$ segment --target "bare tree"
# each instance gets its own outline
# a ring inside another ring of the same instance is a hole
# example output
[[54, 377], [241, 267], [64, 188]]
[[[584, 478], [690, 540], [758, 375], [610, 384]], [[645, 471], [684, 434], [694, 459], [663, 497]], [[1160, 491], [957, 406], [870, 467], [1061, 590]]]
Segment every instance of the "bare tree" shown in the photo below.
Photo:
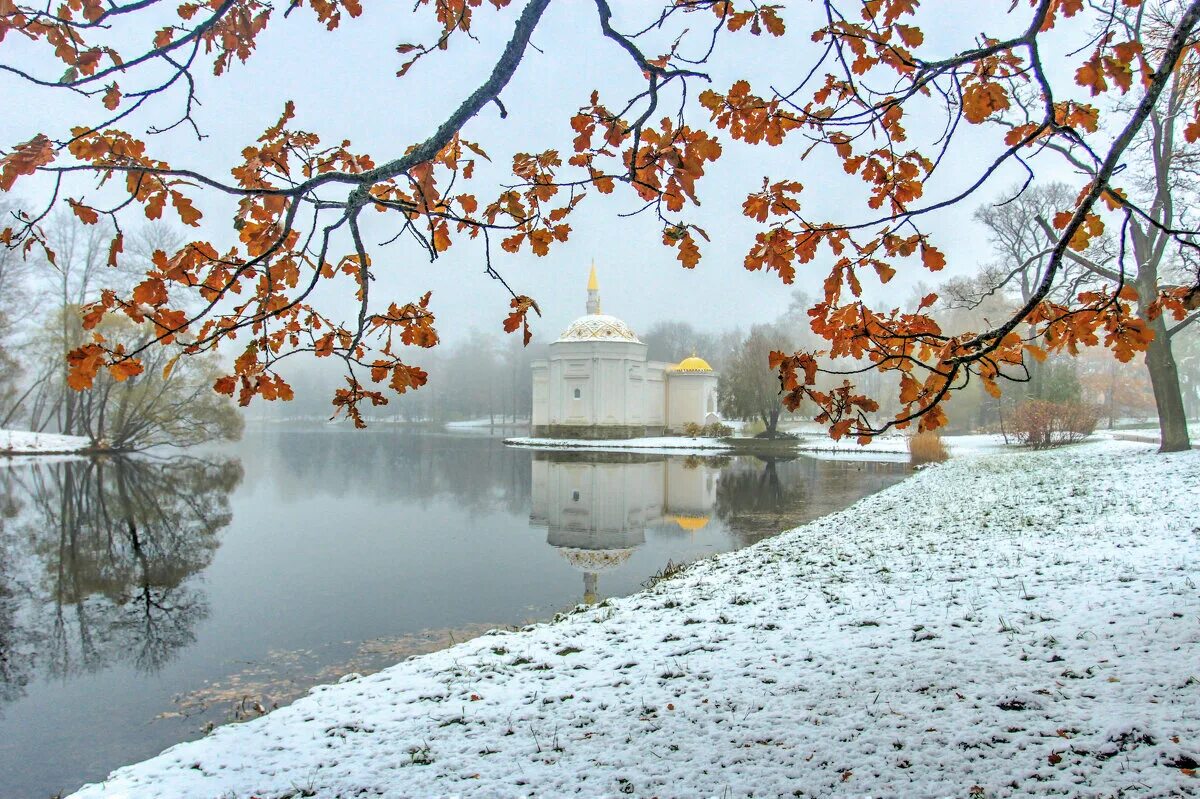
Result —
[[[1190, 145], [1197, 137], [1187, 129], [1200, 96], [1200, 73], [1193, 62], [1184, 62], [1165, 79], [1159, 102], [1143, 108], [1146, 122], [1131, 135], [1129, 149], [1131, 170], [1120, 196], [1110, 195], [1111, 202], [1125, 210], [1122, 230], [1084, 252], [1064, 249], [1065, 262], [1086, 277], [1119, 287], [1129, 286], [1136, 291], [1137, 314], [1153, 337], [1145, 346], [1145, 363], [1152, 384], [1160, 428], [1161, 451], [1187, 450], [1190, 444], [1178, 369], [1172, 349], [1172, 340], [1200, 317], [1192, 300], [1178, 307], [1173, 319], [1160, 306], [1163, 292], [1183, 284], [1200, 285], [1200, 267], [1195, 256], [1200, 245], [1193, 232], [1200, 218], [1187, 198], [1197, 199], [1194, 185], [1200, 148]], [[1161, 56], [1178, 36], [1178, 26], [1186, 8], [1179, 0], [1163, 0], [1134, 9], [1113, 9], [1105, 14], [1105, 30], [1118, 30], [1143, 45], [1148, 56]], [[998, 242], [1003, 242], [1006, 216], [1022, 231], [1022, 241], [1038, 251], [1061, 241], [1063, 217], [1044, 201], [1064, 191], [1051, 187], [1006, 211], [987, 214]], [[1098, 164], [1075, 149], [1053, 141], [1047, 146], [1061, 153], [1078, 169], [1099, 181]], [[1034, 219], [1043, 236], [1040, 243], [1018, 219]], [[1034, 252], [1040, 263], [1045, 257]]]
[[720, 374], [718, 390], [721, 413], [730, 418], [746, 419], [759, 418], [765, 426], [763, 435], [768, 438], [776, 437], [782, 407], [779, 400], [780, 388], [779, 376], [769, 367], [769, 356], [772, 351], [789, 349], [795, 347], [785, 330], [773, 325], [755, 325]]

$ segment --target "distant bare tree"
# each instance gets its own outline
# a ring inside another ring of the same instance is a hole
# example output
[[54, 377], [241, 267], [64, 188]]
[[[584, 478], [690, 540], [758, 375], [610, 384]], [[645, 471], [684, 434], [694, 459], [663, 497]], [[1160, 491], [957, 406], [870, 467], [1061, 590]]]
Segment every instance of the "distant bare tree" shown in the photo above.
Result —
[[763, 435], [769, 438], [775, 438], [782, 407], [780, 401], [780, 383], [778, 375], [769, 365], [769, 355], [773, 351], [794, 349], [794, 344], [783, 329], [772, 325], [755, 325], [720, 374], [718, 391], [721, 413], [730, 418], [746, 419], [759, 418], [766, 428]]

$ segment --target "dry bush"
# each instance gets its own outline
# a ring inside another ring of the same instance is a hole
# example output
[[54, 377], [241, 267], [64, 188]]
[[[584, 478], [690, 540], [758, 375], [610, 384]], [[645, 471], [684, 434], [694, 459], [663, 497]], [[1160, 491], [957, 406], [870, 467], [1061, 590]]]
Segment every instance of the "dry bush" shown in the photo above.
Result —
[[711, 437], [722, 438], [731, 436], [733, 432], [732, 428], [720, 422], [714, 422], [704, 425], [702, 430], [702, 434], [707, 437]]
[[1016, 407], [1010, 421], [1012, 433], [1021, 444], [1036, 448], [1051, 447], [1081, 441], [1094, 431], [1100, 412], [1099, 406], [1076, 402], [1053, 402], [1042, 400], [1029, 400]]
[[915, 434], [907, 439], [911, 462], [918, 465], [927, 463], [944, 461], [949, 458], [949, 453], [939, 433], [935, 431], [926, 431]]
[[687, 422], [682, 427], [683, 436], [694, 437], [698, 437], [702, 435], [704, 430], [703, 425], [693, 422]]

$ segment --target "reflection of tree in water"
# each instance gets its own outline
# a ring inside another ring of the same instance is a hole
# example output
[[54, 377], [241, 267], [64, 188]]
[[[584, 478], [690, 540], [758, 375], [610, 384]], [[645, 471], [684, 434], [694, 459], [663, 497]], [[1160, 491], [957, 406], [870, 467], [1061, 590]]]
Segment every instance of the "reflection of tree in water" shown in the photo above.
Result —
[[[18, 656], [13, 649], [14, 637], [13, 632], [16, 628], [18, 605], [15, 578], [17, 564], [8, 547], [0, 548], [0, 704], [19, 697], [29, 678], [29, 664], [27, 660]], [[4, 530], [21, 511], [21, 499], [4, 489], [0, 494], [0, 530]], [[0, 474], [0, 485], [7, 486], [11, 481], [12, 470], [3, 470]], [[5, 539], [0, 535], [0, 543]]]
[[241, 481], [242, 469], [238, 462], [210, 462], [189, 458], [165, 460], [110, 458], [9, 469], [0, 481], [0, 508], [19, 502], [20, 509], [5, 521], [0, 540], [8, 570], [0, 573], [0, 602], [8, 609], [0, 614], [0, 650], [7, 655], [0, 690], [14, 696], [35, 670], [58, 676], [99, 669], [123, 660], [131, 660], [139, 670], [156, 670], [194, 639], [194, 625], [208, 614], [204, 592], [187, 580], [209, 564], [218, 545], [218, 532], [230, 523], [229, 493]]
[[744, 544], [749, 544], [848, 506], [861, 497], [871, 494], [901, 479], [909, 473], [908, 465], [900, 463], [867, 461], [837, 461], [801, 457], [792, 459], [738, 459], [733, 466], [723, 471], [717, 487], [715, 508], [718, 516]]
[[750, 544], [795, 525], [794, 520], [804, 515], [804, 509], [809, 501], [809, 484], [806, 480], [781, 479], [779, 466], [775, 457], [764, 460], [742, 459], [738, 464], [723, 471], [717, 485], [715, 509], [718, 517], [724, 521], [730, 531], [746, 544]]

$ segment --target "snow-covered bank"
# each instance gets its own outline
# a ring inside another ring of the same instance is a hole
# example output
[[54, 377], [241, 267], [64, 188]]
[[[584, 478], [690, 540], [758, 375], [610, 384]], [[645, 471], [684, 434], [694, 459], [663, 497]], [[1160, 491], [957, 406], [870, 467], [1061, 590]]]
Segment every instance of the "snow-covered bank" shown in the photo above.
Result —
[[[571, 449], [602, 452], [630, 450], [659, 453], [681, 453], [685, 451], [729, 451], [752, 450], [755, 444], [776, 447], [786, 447], [791, 443], [784, 439], [773, 440], [670, 436], [628, 439], [567, 439], [532, 437], [505, 438], [504, 443], [513, 446], [547, 450]], [[902, 435], [883, 435], [862, 446], [854, 437], [832, 440], [823, 430], [800, 438], [790, 445], [789, 450], [820, 458], [880, 460], [908, 460], [907, 436]], [[950, 436], [943, 438], [952, 455], [1002, 449], [1006, 446], [1002, 436], [982, 434]]]
[[[850, 436], [835, 440], [821, 434], [815, 434], [801, 439], [796, 446], [796, 451], [811, 454], [818, 457], [831, 456], [865, 459], [889, 459], [899, 457], [907, 461], [909, 454], [907, 436], [898, 434], [880, 436], [863, 445], [858, 444], [856, 438]], [[996, 434], [943, 435], [942, 441], [953, 456], [1000, 451], [1014, 445], [1005, 442], [1004, 436]]]
[[321, 688], [291, 706], [116, 772], [108, 783], [81, 789], [80, 798], [360, 796], [844, 796], [1183, 795], [1200, 790], [1192, 771], [1200, 757], [1200, 535], [1194, 511], [1200, 484], [1200, 452], [1160, 456], [1144, 445], [1101, 441], [1049, 452], [970, 453], [924, 471], [845, 510], [752, 547], [711, 559], [644, 593], [573, 613], [556, 623], [482, 637], [368, 677]]
[[91, 441], [86, 437], [4, 429], [0, 431], [0, 455], [58, 454], [76, 452], [91, 448]]

